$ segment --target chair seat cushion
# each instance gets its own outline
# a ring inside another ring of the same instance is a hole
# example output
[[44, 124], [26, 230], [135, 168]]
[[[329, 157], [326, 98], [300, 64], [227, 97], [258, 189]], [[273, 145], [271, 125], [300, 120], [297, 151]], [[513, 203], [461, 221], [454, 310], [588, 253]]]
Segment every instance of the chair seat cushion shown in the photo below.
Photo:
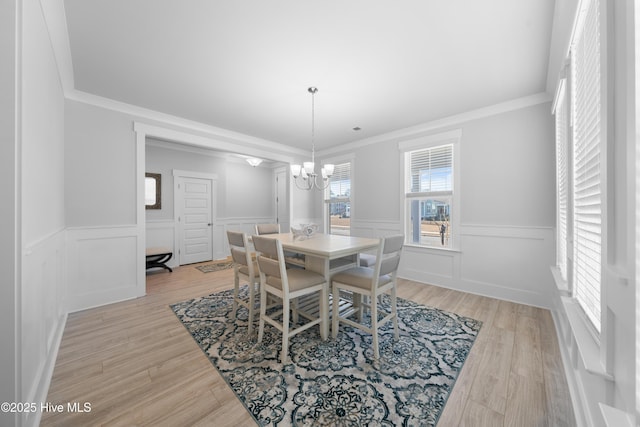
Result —
[[364, 253], [360, 253], [360, 266], [363, 267], [372, 267], [375, 265], [377, 258], [375, 255], [368, 254]]
[[[289, 291], [293, 292], [326, 282], [323, 275], [307, 270], [294, 268], [292, 269], [287, 269], [287, 274], [289, 286]], [[282, 290], [282, 280], [273, 276], [267, 276], [267, 284]]]
[[[364, 289], [371, 289], [373, 279], [374, 271], [372, 268], [362, 267], [356, 267], [338, 273], [332, 277], [332, 281], [346, 284]], [[379, 277], [378, 286], [381, 286], [390, 282], [392, 279], [390, 275], [384, 275]]]

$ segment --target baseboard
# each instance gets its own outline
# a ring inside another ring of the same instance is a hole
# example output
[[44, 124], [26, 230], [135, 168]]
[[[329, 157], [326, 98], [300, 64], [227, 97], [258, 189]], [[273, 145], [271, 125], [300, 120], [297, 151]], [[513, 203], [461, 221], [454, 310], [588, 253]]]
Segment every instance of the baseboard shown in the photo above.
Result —
[[[56, 330], [54, 337], [54, 342], [51, 351], [42, 371], [42, 373], [33, 401], [38, 404], [47, 402], [48, 392], [57, 359], [58, 352], [60, 347], [68, 316], [66, 312], [62, 317]], [[42, 412], [39, 407], [37, 412], [31, 413], [25, 413], [22, 424], [25, 427], [36, 427], [40, 425]]]

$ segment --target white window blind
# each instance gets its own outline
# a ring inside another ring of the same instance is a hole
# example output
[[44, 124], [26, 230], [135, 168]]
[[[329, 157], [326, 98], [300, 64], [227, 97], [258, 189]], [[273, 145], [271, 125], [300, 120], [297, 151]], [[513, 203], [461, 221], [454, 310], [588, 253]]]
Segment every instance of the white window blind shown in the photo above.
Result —
[[575, 297], [598, 332], [600, 332], [601, 320], [600, 300], [601, 294], [601, 228], [602, 206], [601, 179], [601, 148], [602, 144], [601, 121], [600, 31], [599, 0], [591, 0], [586, 11], [582, 28], [574, 40], [571, 52], [572, 78], [573, 134], [573, 189], [574, 211], [573, 225], [574, 233], [573, 285]]
[[330, 199], [341, 198], [349, 198], [351, 190], [351, 180], [350, 176], [351, 172], [350, 162], [344, 163], [335, 165], [333, 174], [330, 179], [329, 196]]
[[450, 192], [453, 190], [453, 145], [445, 145], [411, 152], [410, 153], [410, 175], [411, 183], [409, 193]]
[[560, 86], [557, 96], [555, 107], [556, 137], [556, 170], [557, 192], [557, 266], [563, 279], [567, 281], [567, 241], [568, 237], [567, 233], [568, 223], [568, 194], [569, 190], [568, 173], [568, 140], [569, 136], [568, 131], [569, 119], [568, 104], [566, 101], [566, 93], [565, 80], [562, 80]]

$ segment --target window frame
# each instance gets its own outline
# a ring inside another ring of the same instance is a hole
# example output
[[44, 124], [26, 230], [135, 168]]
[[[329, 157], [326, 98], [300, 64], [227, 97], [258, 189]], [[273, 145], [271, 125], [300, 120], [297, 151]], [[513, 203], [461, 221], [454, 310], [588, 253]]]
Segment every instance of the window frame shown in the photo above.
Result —
[[[462, 129], [455, 129], [449, 131], [434, 133], [398, 142], [398, 148], [401, 153], [401, 161], [400, 170], [402, 178], [400, 184], [400, 199], [403, 222], [402, 226], [405, 234], [405, 245], [417, 248], [442, 251], [459, 251], [460, 243], [460, 211], [461, 207], [460, 188], [460, 165]], [[452, 157], [452, 187], [451, 194], [444, 194], [438, 191], [415, 193], [409, 191], [411, 179], [411, 165], [408, 159], [409, 153], [420, 150], [433, 148], [444, 145], [451, 145], [453, 150]], [[434, 197], [440, 195], [451, 198], [450, 209], [450, 230], [448, 246], [434, 246], [413, 242], [411, 236], [411, 210], [409, 206], [409, 200], [421, 200]]]
[[[572, 271], [570, 248], [569, 242], [572, 241], [573, 233], [572, 172], [572, 147], [573, 141], [571, 119], [570, 77], [568, 76], [560, 79], [552, 108], [555, 123], [556, 177], [556, 267], [559, 274], [559, 278], [562, 282], [560, 288], [568, 291], [571, 283]], [[567, 64], [565, 71], [569, 70], [570, 64]], [[560, 125], [564, 129], [557, 129]]]
[[336, 198], [332, 199], [330, 196], [330, 189], [331, 185], [329, 184], [322, 194], [323, 200], [323, 225], [324, 229], [327, 234], [332, 234], [331, 231], [330, 207], [331, 203], [341, 203], [339, 202], [349, 203], [350, 211], [350, 217], [349, 233], [346, 235], [352, 235], [352, 221], [354, 217], [354, 170], [355, 168], [354, 164], [355, 154], [349, 154], [349, 155], [333, 158], [323, 160], [323, 163], [330, 163], [336, 166], [347, 163], [349, 163], [350, 196], [347, 198]]

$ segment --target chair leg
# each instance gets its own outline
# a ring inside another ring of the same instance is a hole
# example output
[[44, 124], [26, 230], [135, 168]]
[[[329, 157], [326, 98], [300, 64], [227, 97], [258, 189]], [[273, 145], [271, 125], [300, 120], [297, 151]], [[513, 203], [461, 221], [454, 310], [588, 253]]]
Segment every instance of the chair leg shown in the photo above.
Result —
[[294, 324], [297, 324], [299, 320], [298, 303], [298, 298], [291, 300], [290, 307], [291, 305], [292, 313], [292, 320]]
[[264, 319], [266, 315], [267, 295], [266, 290], [264, 286], [260, 286], [260, 315], [259, 324], [258, 343], [262, 343], [264, 328], [264, 323], [265, 323]]
[[393, 318], [392, 316], [394, 331], [394, 337], [395, 341], [399, 340], [398, 318], [397, 311], [397, 291], [396, 286], [393, 286], [391, 290], [391, 303], [392, 307], [391, 307]]
[[239, 277], [237, 271], [236, 271], [234, 275], [234, 287], [233, 302], [232, 315], [234, 320], [237, 320], [238, 298], [239, 300]]
[[379, 353], [378, 330], [378, 324], [377, 301], [377, 297], [373, 295], [370, 297], [371, 305], [370, 309], [371, 319], [372, 341], [374, 352], [374, 357], [376, 360], [379, 359]]
[[363, 304], [365, 301], [364, 302], [364, 297], [360, 294], [353, 292], [352, 293], [352, 307], [354, 310], [356, 314], [357, 321], [362, 324], [362, 317], [364, 312], [364, 308]]
[[332, 288], [332, 293], [333, 297], [332, 304], [332, 324], [331, 328], [333, 340], [337, 338], [339, 324], [339, 291], [338, 287], [334, 284]]
[[284, 364], [288, 362], [288, 347], [289, 333], [290, 311], [290, 302], [289, 298], [285, 297], [283, 299], [283, 319], [282, 328], [283, 326], [282, 335], [282, 346], [281, 363]]
[[255, 286], [255, 282], [251, 281], [248, 285], [249, 295], [248, 322], [248, 335], [252, 335], [254, 319], [255, 307], [255, 294], [256, 290]]

